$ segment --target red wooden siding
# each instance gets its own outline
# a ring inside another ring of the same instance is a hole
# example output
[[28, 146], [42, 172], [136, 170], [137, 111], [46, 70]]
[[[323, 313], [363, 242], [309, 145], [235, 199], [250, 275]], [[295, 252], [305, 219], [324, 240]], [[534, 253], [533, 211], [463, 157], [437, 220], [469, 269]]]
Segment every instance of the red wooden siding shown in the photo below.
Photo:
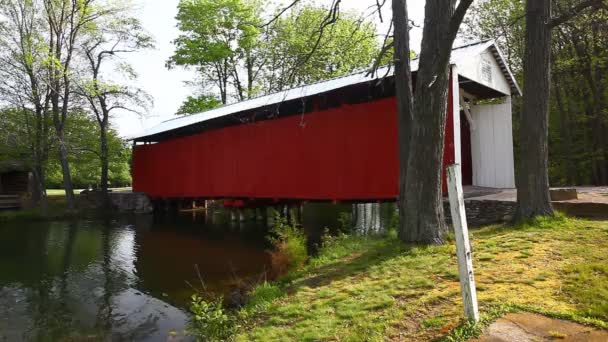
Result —
[[[395, 97], [354, 105], [343, 105], [337, 108], [307, 114], [303, 116], [297, 115], [276, 119], [212, 130], [155, 144], [135, 146], [133, 158], [134, 191], [146, 193], [153, 198], [191, 197], [210, 198], [254, 198], [322, 200], [349, 200], [396, 199], [398, 191], [397, 118]], [[450, 87], [444, 165], [454, 163], [454, 142], [451, 93]]]

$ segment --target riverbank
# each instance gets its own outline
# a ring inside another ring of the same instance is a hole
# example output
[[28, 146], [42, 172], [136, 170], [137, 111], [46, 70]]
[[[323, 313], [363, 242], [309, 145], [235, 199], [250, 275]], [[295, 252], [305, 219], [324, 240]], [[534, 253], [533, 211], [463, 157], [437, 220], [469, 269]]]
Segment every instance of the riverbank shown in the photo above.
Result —
[[30, 208], [15, 210], [8, 210], [0, 211], [0, 222], [21, 221], [49, 221], [69, 218], [75, 216], [75, 214], [70, 214], [66, 213], [66, 205], [65, 192], [62, 190], [53, 191], [49, 190], [47, 195], [48, 209], [44, 214], [40, 208]]
[[[38, 207], [15, 210], [8, 210], [0, 211], [0, 222], [21, 221], [52, 221], [86, 217], [87, 218], [99, 216], [115, 215], [116, 211], [107, 212], [98, 210], [100, 207], [98, 197], [82, 195], [83, 189], [75, 190], [77, 210], [73, 212], [68, 212], [66, 208], [66, 198], [64, 189], [47, 189], [47, 198], [48, 208], [45, 213]], [[149, 201], [145, 195], [141, 196], [142, 200], [138, 202], [138, 194], [134, 198], [130, 192], [131, 188], [112, 188], [109, 196], [115, 196], [117, 201], [127, 202], [120, 206], [126, 208], [123, 212], [146, 213], [151, 213], [151, 208]], [[137, 204], [147, 210], [138, 210]]]
[[[431, 340], [441, 338], [463, 340], [481, 333], [481, 327], [461, 323], [462, 310], [454, 244], [429, 247], [404, 246], [393, 235], [381, 238], [342, 237], [329, 242], [305, 269], [292, 275], [275, 285], [263, 284], [255, 291], [249, 303], [239, 314], [242, 323], [236, 340]], [[561, 218], [545, 219], [514, 227], [495, 225], [471, 231], [480, 308], [486, 324], [511, 311], [526, 310], [608, 329], [608, 222]]]

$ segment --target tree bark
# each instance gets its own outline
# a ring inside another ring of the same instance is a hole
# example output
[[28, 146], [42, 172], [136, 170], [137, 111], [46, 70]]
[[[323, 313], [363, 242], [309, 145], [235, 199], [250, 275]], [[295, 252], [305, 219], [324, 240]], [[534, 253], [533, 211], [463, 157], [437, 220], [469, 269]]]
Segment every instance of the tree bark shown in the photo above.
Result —
[[74, 192], [69, 163], [68, 158], [68, 153], [66, 144], [64, 131], [62, 127], [56, 128], [56, 132], [59, 152], [59, 157], [62, 170], [64, 188], [66, 196], [66, 208], [68, 212], [72, 212], [76, 210]]
[[[422, 43], [414, 97], [414, 102], [409, 141], [409, 152], [407, 158], [407, 170], [405, 180], [405, 188], [401, 189], [401, 197], [406, 197], [400, 201], [400, 236], [403, 241], [416, 243], [441, 244], [448, 230], [444, 219], [442, 195], [442, 173], [449, 79], [449, 63], [454, 40], [463, 17], [472, 1], [461, 0], [457, 9], [455, 0], [428, 0], [425, 7], [425, 18]], [[398, 98], [404, 94], [397, 93]]]
[[514, 220], [523, 220], [539, 216], [552, 216], [554, 212], [551, 203], [549, 190], [548, 167], [548, 124], [550, 85], [550, 76], [551, 28], [549, 24], [551, 17], [551, 0], [540, 0], [534, 1], [528, 0], [526, 4], [526, 43], [524, 63], [524, 73], [525, 85], [521, 115], [519, 161], [517, 180], [517, 211]]
[[107, 140], [108, 120], [107, 114], [104, 119], [100, 128], [100, 150], [101, 172], [100, 183], [101, 190], [103, 194], [108, 194], [109, 170], [109, 156]]
[[[394, 31], [394, 54], [395, 76], [398, 112], [398, 130], [399, 152], [399, 207], [400, 223], [406, 222], [405, 213], [406, 203], [407, 199], [405, 186], [407, 177], [410, 133], [413, 110], [413, 97], [410, 58], [409, 33], [409, 21], [406, 0], [392, 0], [393, 11]], [[404, 242], [407, 238], [404, 227], [399, 228], [399, 236]]]

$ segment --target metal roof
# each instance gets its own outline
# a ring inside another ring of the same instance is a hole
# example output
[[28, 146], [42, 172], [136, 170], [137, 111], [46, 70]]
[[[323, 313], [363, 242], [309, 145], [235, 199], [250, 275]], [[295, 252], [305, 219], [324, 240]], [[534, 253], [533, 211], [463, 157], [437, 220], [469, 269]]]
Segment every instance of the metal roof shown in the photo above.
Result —
[[[395, 71], [391, 68], [387, 66], [379, 68], [375, 75], [369, 75], [369, 69], [345, 76], [299, 87], [226, 105], [197, 114], [181, 116], [167, 120], [134, 136], [130, 137], [131, 141], [189, 126], [217, 118], [254, 109], [315, 95], [350, 86], [364, 83], [380, 79], [386, 76], [392, 76]], [[457, 65], [463, 63], [469, 58], [481, 53], [490, 47], [514, 93], [521, 93], [517, 84], [498, 48], [493, 40], [489, 40], [453, 48], [450, 64]], [[413, 59], [411, 63], [412, 73], [418, 70], [418, 59]]]

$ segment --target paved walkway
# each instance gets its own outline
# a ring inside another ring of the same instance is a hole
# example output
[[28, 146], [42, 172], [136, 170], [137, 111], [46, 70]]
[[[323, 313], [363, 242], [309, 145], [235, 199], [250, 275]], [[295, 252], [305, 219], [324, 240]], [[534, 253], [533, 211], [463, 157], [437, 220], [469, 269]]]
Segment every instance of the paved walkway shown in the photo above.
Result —
[[[516, 189], [498, 189], [469, 186], [464, 186], [464, 197], [468, 199], [504, 201], [510, 201], [515, 202], [516, 200], [517, 193]], [[568, 189], [575, 188], [577, 189], [579, 200], [565, 201], [563, 202], [582, 203], [603, 203], [608, 204], [608, 187], [570, 187], [566, 188], [551, 188], [554, 189]]]
[[592, 342], [608, 342], [608, 331], [596, 329], [571, 322], [557, 319], [553, 319], [540, 315], [528, 313], [512, 313], [500, 319], [486, 328], [483, 336], [470, 342], [526, 342], [549, 341], [581, 342], [585, 341]]

